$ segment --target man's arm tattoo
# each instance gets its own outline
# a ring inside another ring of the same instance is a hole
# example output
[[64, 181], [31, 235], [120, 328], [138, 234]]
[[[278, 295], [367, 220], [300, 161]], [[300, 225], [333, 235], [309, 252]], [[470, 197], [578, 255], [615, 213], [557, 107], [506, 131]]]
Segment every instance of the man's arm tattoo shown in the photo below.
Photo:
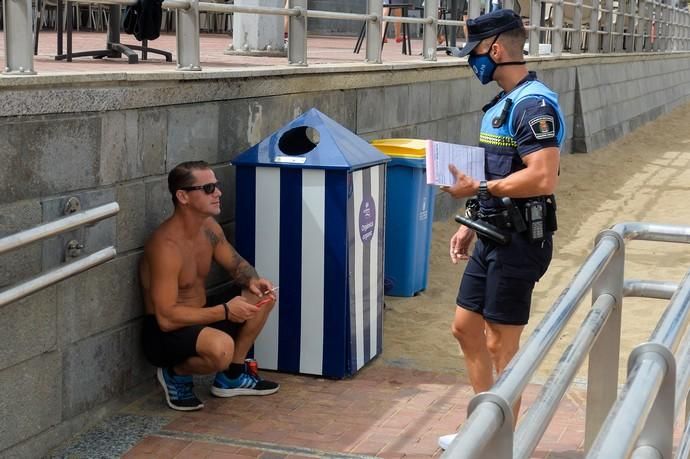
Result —
[[256, 271], [235, 249], [231, 247], [235, 263], [233, 269], [229, 270], [234, 284], [243, 287], [247, 287], [251, 279], [259, 278], [258, 274]]
[[220, 238], [211, 230], [208, 228], [204, 228], [204, 231], [206, 236], [209, 240], [213, 248], [215, 248], [218, 243], [220, 242]]

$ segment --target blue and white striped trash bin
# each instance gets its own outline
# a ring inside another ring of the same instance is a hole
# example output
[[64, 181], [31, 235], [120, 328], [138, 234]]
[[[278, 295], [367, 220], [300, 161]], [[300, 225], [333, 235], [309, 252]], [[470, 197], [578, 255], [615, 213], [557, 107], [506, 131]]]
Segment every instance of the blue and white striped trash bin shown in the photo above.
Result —
[[236, 168], [236, 248], [241, 255], [256, 267], [257, 271], [280, 287], [277, 303], [254, 347], [254, 355], [262, 368], [289, 372], [340, 378], [354, 374], [382, 351], [383, 276], [386, 164], [389, 158], [362, 139], [315, 109], [311, 109], [231, 161]]

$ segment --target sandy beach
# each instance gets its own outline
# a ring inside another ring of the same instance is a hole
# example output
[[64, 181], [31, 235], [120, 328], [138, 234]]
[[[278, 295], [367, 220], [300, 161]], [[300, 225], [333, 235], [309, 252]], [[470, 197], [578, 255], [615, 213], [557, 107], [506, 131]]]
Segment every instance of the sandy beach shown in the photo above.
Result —
[[[562, 156], [560, 183], [557, 190], [559, 231], [555, 235], [553, 261], [548, 271], [535, 288], [530, 321], [523, 335], [524, 342], [569, 283], [592, 249], [597, 233], [617, 223], [629, 221], [690, 225], [690, 104], [686, 104], [631, 133], [606, 147], [590, 153], [575, 153]], [[453, 373], [464, 372], [464, 361], [450, 332], [458, 284], [466, 262], [453, 265], [448, 257], [448, 242], [458, 225], [449, 219], [433, 224], [428, 289], [417, 296], [409, 298], [386, 297], [382, 363]], [[631, 241], [626, 246], [625, 278], [680, 282], [690, 266], [690, 247], [683, 244]], [[636, 345], [647, 340], [668, 302], [664, 300], [625, 298], [623, 304], [621, 351], [619, 370], [619, 383], [624, 380], [628, 355]], [[591, 300], [589, 294], [583, 301], [534, 377], [533, 382], [544, 382], [590, 309]], [[578, 373], [576, 381], [586, 381], [586, 361]]]

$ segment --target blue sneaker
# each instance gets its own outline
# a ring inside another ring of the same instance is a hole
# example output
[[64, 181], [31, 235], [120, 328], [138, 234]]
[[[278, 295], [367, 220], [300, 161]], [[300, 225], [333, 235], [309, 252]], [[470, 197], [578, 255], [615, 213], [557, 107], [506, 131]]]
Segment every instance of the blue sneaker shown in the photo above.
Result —
[[197, 398], [193, 391], [193, 378], [189, 375], [177, 375], [173, 376], [167, 368], [157, 368], [157, 378], [164, 390], [166, 401], [169, 407], [175, 410], [184, 411], [191, 411], [198, 410], [204, 407], [203, 403]]
[[273, 382], [262, 379], [255, 373], [249, 373], [245, 366], [245, 371], [238, 377], [231, 380], [225, 372], [218, 372], [211, 388], [211, 393], [217, 397], [230, 397], [242, 395], [269, 395], [277, 392], [280, 387], [278, 383]]

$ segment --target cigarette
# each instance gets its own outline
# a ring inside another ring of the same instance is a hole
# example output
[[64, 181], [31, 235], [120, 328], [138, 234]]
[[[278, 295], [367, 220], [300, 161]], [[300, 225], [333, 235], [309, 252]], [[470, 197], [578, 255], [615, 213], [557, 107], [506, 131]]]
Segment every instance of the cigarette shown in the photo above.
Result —
[[272, 289], [264, 291], [262, 294], [265, 295], [276, 292], [279, 288], [280, 287], [276, 286], [272, 288]]

